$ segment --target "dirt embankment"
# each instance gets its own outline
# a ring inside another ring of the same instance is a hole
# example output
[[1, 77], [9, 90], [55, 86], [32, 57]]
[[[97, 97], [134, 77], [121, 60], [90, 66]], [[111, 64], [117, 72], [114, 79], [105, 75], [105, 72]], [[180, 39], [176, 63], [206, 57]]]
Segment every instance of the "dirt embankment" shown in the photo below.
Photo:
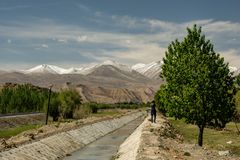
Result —
[[188, 144], [183, 142], [183, 137], [176, 131], [165, 117], [158, 115], [157, 118], [157, 123], [152, 123], [148, 120], [142, 130], [142, 134], [140, 140], [140, 144], [136, 158], [138, 160], [201, 160], [199, 159], [206, 160], [239, 160], [240, 158], [233, 155], [224, 156], [220, 156], [218, 151], [214, 150], [208, 150], [203, 147], [198, 146], [193, 144]]

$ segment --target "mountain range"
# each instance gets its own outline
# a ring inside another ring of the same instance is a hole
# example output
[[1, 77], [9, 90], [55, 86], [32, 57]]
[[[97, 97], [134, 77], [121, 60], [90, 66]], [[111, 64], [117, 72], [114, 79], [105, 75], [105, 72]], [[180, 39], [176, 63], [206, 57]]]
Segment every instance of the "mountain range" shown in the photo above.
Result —
[[115, 61], [113, 61], [107, 60], [109, 61], [105, 61], [102, 63], [96, 64], [92, 64], [84, 66], [77, 68], [69, 68], [67, 69], [52, 65], [42, 64], [27, 70], [21, 70], [16, 72], [18, 72], [26, 74], [44, 74], [48, 73], [53, 74], [61, 74], [59, 75], [66, 74], [79, 74], [86, 75], [90, 74], [96, 70], [97, 69], [103, 66], [112, 66], [119, 69], [120, 70], [128, 72], [132, 72], [135, 71], [147, 77], [152, 78], [158, 78], [160, 71], [161, 62], [153, 62], [148, 64], [144, 64], [140, 63], [132, 66], [121, 64]]
[[[96, 70], [98, 68], [104, 66], [113, 66], [121, 70], [129, 72], [135, 71], [147, 77], [152, 79], [152, 78], [156, 79], [160, 77], [159, 76], [161, 69], [161, 65], [164, 63], [161, 61], [157, 61], [146, 64], [140, 63], [130, 66], [123, 64], [117, 63], [119, 62], [107, 60], [102, 63], [96, 64], [91, 64], [76, 68], [72, 67], [67, 69], [63, 68], [53, 65], [49, 65], [45, 64], [39, 65], [30, 69], [15, 71], [20, 73], [29, 74], [41, 74], [45, 73], [58, 74], [62, 75], [63, 74], [79, 74], [86, 75], [90, 74]], [[229, 66], [230, 71], [236, 73], [234, 74], [240, 73], [240, 71], [237, 67]]]
[[138, 102], [136, 103], [147, 102], [152, 100], [162, 81], [158, 76], [159, 75], [161, 62], [155, 62], [148, 64], [139, 64], [132, 66], [121, 64], [115, 61], [107, 61], [97, 64], [92, 64], [84, 66], [77, 68], [73, 68], [65, 69], [57, 66], [44, 64], [26, 70], [22, 70], [11, 72], [0, 72], [0, 84], [3, 85], [6, 83], [18, 83], [16, 84], [29, 83], [41, 87], [49, 87], [50, 84], [53, 84], [53, 90], [58, 91], [62, 89], [69, 88], [75, 88], [79, 93], [81, 95], [84, 102], [112, 103], [127, 102]]

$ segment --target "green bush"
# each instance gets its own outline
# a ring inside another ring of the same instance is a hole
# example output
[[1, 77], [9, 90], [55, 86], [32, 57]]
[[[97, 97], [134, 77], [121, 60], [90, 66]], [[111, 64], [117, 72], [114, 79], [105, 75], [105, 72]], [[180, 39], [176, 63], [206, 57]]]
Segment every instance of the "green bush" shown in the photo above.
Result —
[[90, 103], [90, 105], [89, 105], [91, 109], [92, 114], [93, 113], [97, 113], [98, 111], [98, 104], [94, 103]]
[[79, 119], [84, 118], [88, 116], [92, 113], [92, 111], [88, 105], [84, 104], [83, 104], [75, 110], [73, 116], [73, 118]]
[[60, 105], [61, 103], [60, 111], [63, 118], [73, 118], [73, 114], [76, 109], [80, 106], [81, 102], [81, 97], [77, 91], [75, 90], [64, 90], [60, 92], [59, 95]]

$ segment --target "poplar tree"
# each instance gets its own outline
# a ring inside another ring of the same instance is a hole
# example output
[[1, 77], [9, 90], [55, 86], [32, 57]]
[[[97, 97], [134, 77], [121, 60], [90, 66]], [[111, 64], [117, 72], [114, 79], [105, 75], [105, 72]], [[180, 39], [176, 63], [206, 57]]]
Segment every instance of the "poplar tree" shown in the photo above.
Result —
[[206, 40], [205, 36], [201, 33], [201, 28], [194, 25], [193, 28], [187, 28], [188, 34], [181, 43], [177, 39], [169, 45], [164, 57], [163, 62], [161, 76], [166, 82], [166, 86], [164, 88], [164, 97], [168, 97], [164, 103], [164, 108], [170, 116], [172, 116], [178, 119], [184, 119], [188, 123], [197, 125], [199, 129], [198, 140], [198, 145], [202, 147], [203, 141], [203, 136], [204, 128], [208, 126], [223, 128], [232, 118], [235, 113], [235, 108], [233, 96], [234, 84], [234, 80], [229, 69], [228, 63], [224, 62], [224, 58], [220, 57], [214, 50], [210, 40]]

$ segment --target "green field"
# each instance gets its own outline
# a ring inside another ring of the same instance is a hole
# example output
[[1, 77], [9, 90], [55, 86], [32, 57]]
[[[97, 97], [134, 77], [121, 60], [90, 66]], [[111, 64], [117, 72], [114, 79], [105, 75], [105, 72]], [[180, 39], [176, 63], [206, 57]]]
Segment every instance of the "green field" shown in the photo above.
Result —
[[[232, 123], [228, 123], [225, 129], [220, 131], [212, 129], [206, 128], [204, 129], [203, 146], [204, 147], [219, 150], [229, 150], [233, 153], [237, 155], [240, 155], [240, 136], [237, 131], [235, 124], [235, 123], [230, 122]], [[173, 126], [183, 135], [184, 139], [185, 142], [190, 143], [197, 144], [198, 130], [197, 126], [184, 123], [184, 121], [182, 120], [176, 120], [172, 118], [168, 118]], [[240, 123], [236, 124], [240, 130]], [[232, 141], [232, 144], [228, 144], [229, 141]]]

